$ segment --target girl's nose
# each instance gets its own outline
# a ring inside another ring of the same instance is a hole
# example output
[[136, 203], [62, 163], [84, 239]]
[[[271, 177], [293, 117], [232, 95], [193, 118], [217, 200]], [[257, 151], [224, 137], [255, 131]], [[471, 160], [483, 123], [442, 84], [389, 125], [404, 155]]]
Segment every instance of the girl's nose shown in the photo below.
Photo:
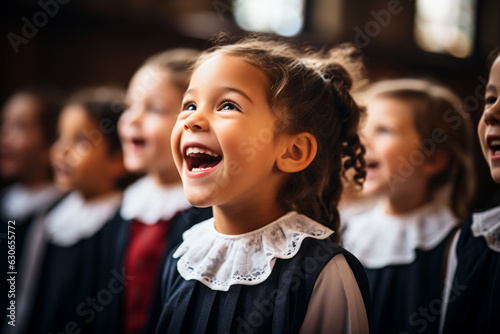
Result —
[[187, 132], [188, 130], [195, 131], [204, 131], [208, 129], [208, 122], [206, 118], [199, 112], [195, 112], [185, 119], [183, 127]]
[[484, 115], [484, 120], [487, 125], [500, 125], [500, 103], [497, 99], [497, 101], [486, 109], [485, 108]]
[[125, 111], [122, 115], [121, 119], [119, 120], [123, 122], [123, 123], [127, 123], [131, 125], [135, 125], [136, 126], [141, 123], [144, 112], [143, 108], [135, 107], [137, 108], [131, 108]]
[[70, 149], [70, 145], [60, 139], [55, 142], [54, 143], [51, 148], [51, 152], [54, 157], [62, 157], [67, 155]]

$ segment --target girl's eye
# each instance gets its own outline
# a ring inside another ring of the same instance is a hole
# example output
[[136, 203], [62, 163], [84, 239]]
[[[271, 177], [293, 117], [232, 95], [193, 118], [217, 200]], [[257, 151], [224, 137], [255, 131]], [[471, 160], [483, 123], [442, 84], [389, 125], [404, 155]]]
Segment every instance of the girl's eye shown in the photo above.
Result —
[[89, 138], [84, 134], [80, 133], [81, 134], [77, 134], [74, 138], [74, 141], [75, 145], [81, 146], [82, 145], [86, 145], [90, 144]]
[[159, 108], [152, 107], [148, 109], [149, 112], [157, 114], [163, 114], [163, 110], [160, 108]]
[[151, 113], [160, 114], [164, 113], [164, 109], [165, 109], [163, 105], [156, 103], [149, 103], [146, 110]]
[[222, 111], [241, 111], [241, 107], [240, 109], [234, 102], [229, 101], [225, 101], [222, 105], [220, 109]]
[[183, 111], [192, 111], [196, 110], [196, 106], [191, 102], [188, 102], [184, 104], [182, 108]]
[[376, 129], [376, 131], [377, 133], [382, 134], [388, 134], [392, 133], [392, 129], [389, 128], [385, 126], [381, 126]]
[[497, 98], [496, 96], [486, 96], [485, 101], [486, 105], [494, 104], [496, 102]]

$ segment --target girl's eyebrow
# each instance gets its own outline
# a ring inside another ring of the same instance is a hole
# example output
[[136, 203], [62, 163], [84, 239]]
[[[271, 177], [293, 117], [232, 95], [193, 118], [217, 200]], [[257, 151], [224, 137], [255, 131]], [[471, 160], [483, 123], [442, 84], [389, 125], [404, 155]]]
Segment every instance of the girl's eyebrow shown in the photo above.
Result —
[[243, 91], [235, 88], [229, 87], [224, 87], [223, 89], [230, 92], [234, 92], [242, 96], [248, 100], [251, 104], [255, 104], [254, 103], [250, 97]]
[[496, 87], [492, 84], [488, 84], [485, 89], [487, 91], [491, 91], [495, 93], [497, 92], [497, 91]]
[[[254, 104], [254, 103], [250, 97], [243, 91], [239, 89], [231, 87], [222, 87], [221, 90], [223, 91], [234, 92], [240, 95], [246, 99], [252, 104]], [[192, 88], [190, 89], [189, 89], [184, 93], [183, 98], [187, 95], [191, 93], [196, 92], [196, 89]]]

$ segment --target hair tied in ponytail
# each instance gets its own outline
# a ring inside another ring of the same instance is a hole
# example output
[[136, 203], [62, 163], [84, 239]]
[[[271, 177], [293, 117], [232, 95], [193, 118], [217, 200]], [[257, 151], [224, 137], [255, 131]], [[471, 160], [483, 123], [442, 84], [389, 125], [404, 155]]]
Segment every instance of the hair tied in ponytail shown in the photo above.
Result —
[[330, 83], [331, 79], [331, 75], [327, 74], [329, 73], [324, 73], [320, 70], [318, 70], [318, 73], [319, 75], [325, 83]]

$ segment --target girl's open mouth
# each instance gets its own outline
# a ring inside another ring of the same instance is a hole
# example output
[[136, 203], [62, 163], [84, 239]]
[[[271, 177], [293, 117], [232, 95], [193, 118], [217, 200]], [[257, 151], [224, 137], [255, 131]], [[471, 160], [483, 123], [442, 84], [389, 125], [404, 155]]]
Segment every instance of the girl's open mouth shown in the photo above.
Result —
[[489, 158], [497, 163], [500, 161], [500, 136], [499, 136], [495, 134], [491, 134], [487, 136], [486, 137], [486, 144], [489, 151]]
[[380, 163], [379, 162], [375, 160], [367, 159], [366, 162], [366, 180], [370, 180], [371, 179], [377, 175], [379, 171], [379, 167]]
[[134, 146], [144, 146], [146, 141], [144, 140], [146, 139], [138, 138], [132, 138], [132, 140], [131, 141]]
[[185, 148], [184, 158], [186, 162], [188, 170], [192, 172], [199, 172], [207, 170], [212, 168], [219, 164], [222, 159], [222, 156], [206, 148], [195, 146], [190, 146]]
[[487, 140], [488, 146], [491, 151], [492, 156], [499, 156], [500, 154], [500, 138], [490, 138]]
[[53, 165], [53, 169], [55, 174], [58, 179], [62, 179], [69, 178], [73, 173], [73, 169], [68, 166], [64, 164], [60, 163], [54, 163]]

